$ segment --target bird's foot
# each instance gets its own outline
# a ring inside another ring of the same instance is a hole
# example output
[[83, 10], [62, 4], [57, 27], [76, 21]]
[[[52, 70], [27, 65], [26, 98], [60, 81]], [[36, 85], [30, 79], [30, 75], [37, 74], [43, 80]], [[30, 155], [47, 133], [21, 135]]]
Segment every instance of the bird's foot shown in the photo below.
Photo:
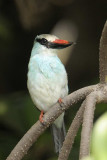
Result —
[[43, 123], [44, 122], [43, 119], [43, 115], [44, 113], [42, 109], [40, 116], [39, 117], [40, 122]]
[[61, 98], [59, 98], [58, 101], [60, 104], [63, 102]]
[[59, 97], [58, 101], [61, 107], [63, 107], [64, 103], [61, 97], [60, 99]]

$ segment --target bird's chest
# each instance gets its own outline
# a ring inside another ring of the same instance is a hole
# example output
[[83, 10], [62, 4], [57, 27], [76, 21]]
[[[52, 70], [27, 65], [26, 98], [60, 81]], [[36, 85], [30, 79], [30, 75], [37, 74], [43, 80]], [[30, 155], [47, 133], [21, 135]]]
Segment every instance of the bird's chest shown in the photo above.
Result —
[[39, 57], [36, 58], [30, 62], [29, 66], [28, 79], [33, 83], [35, 84], [33, 85], [40, 85], [41, 87], [45, 87], [47, 85], [55, 85], [57, 83], [61, 83], [62, 80], [66, 75], [65, 69], [63, 65], [58, 59], [50, 58], [37, 58]]
[[[51, 59], [45, 59], [45, 62], [44, 59], [40, 59], [36, 58], [36, 59], [31, 60], [29, 64], [28, 79], [28, 83], [27, 83], [30, 94], [35, 105], [41, 110], [47, 111], [48, 109], [48, 107], [52, 106], [53, 104], [57, 102], [57, 101], [60, 97], [64, 97], [64, 95], [67, 95], [67, 90], [68, 92], [67, 85], [67, 77], [64, 66], [63, 66], [59, 60]], [[63, 91], [63, 96], [62, 94]], [[47, 109], [46, 107], [47, 106]]]

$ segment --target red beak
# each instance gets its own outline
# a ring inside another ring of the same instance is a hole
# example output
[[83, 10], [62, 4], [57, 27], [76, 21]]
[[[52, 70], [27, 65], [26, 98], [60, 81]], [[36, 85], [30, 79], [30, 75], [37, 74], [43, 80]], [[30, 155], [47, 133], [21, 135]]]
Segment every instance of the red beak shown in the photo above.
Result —
[[52, 42], [48, 42], [48, 48], [57, 49], [62, 49], [67, 47], [73, 44], [73, 42], [66, 41], [66, 40], [57, 39]]
[[53, 43], [62, 44], [62, 45], [65, 44], [69, 44], [71, 43], [66, 40], [58, 39], [57, 38], [54, 42], [53, 40]]

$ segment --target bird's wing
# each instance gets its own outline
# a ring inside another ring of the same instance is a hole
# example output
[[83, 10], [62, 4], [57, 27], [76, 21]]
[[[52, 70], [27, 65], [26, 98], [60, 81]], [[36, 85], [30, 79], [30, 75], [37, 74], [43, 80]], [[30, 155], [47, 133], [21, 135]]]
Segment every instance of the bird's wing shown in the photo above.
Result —
[[62, 78], [62, 76], [65, 76], [66, 72], [64, 67], [60, 60], [57, 58], [53, 58], [48, 60], [47, 58], [45, 62], [44, 60], [40, 63], [39, 64], [39, 69], [43, 74], [46, 78], [55, 78], [53, 77], [58, 76]]

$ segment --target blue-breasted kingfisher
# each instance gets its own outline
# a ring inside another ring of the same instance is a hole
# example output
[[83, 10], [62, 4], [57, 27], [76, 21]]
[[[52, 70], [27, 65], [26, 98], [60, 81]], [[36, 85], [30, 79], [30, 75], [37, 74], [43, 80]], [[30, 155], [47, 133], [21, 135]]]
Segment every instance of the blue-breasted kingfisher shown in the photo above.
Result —
[[[60, 39], [57, 37], [53, 35], [47, 34], [41, 34], [43, 35], [39, 35], [35, 38], [33, 47], [31, 53], [31, 55], [28, 67], [28, 79], [27, 84], [30, 95], [35, 105], [41, 112], [39, 119], [42, 124], [43, 120], [43, 113], [47, 112], [55, 103], [59, 101], [61, 103], [62, 98], [68, 95], [68, 80], [66, 71], [64, 66], [60, 60], [57, 55], [58, 51], [69, 46], [73, 44], [73, 42], [68, 42], [70, 41]], [[65, 138], [66, 130], [65, 132], [64, 119], [64, 113], [63, 113], [53, 122], [52, 127], [53, 134], [55, 147], [55, 151], [59, 153]]]

